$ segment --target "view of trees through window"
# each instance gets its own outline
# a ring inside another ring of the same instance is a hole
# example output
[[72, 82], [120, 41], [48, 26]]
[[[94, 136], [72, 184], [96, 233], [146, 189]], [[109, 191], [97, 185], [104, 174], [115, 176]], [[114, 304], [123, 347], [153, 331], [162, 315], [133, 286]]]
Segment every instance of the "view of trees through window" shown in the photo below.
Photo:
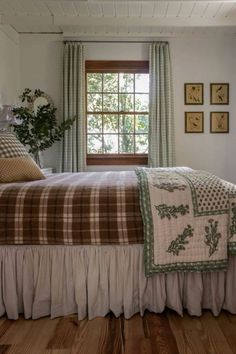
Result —
[[148, 136], [149, 88], [149, 73], [115, 72], [87, 72], [87, 150], [88, 154], [148, 154]]

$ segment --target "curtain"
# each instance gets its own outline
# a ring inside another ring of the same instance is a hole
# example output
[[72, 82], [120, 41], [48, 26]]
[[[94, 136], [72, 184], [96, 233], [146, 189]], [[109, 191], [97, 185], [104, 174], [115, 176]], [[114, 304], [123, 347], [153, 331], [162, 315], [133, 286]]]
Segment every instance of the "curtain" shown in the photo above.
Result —
[[172, 167], [175, 163], [174, 138], [174, 125], [173, 102], [173, 93], [171, 71], [171, 65], [169, 48], [169, 44], [165, 42], [159, 42], [151, 44], [150, 49], [149, 68], [150, 80], [150, 103], [149, 138], [149, 167]]
[[76, 116], [76, 119], [70, 129], [65, 132], [62, 144], [61, 172], [75, 172], [84, 171], [86, 167], [86, 132], [85, 121], [86, 123], [85, 114], [85, 74], [84, 51], [82, 43], [70, 42], [66, 42], [64, 48], [63, 73], [63, 120]]

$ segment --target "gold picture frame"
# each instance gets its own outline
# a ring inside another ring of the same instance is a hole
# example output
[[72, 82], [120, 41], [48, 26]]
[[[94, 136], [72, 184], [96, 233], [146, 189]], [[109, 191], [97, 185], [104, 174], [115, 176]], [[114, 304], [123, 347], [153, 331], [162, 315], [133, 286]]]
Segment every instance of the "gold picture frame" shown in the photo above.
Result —
[[227, 83], [211, 83], [210, 86], [210, 101], [211, 105], [228, 105], [229, 103], [229, 84]]
[[229, 133], [229, 112], [210, 112], [210, 133]]
[[204, 131], [204, 112], [185, 112], [185, 133], [203, 133]]
[[185, 83], [184, 86], [185, 101], [185, 105], [203, 105], [204, 101], [204, 84], [202, 83]]

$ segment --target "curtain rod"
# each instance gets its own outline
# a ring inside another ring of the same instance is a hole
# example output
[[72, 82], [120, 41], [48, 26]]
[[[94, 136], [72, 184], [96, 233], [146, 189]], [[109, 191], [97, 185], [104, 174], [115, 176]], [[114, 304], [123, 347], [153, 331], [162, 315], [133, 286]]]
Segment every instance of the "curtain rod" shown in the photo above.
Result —
[[113, 41], [108, 41], [92, 40], [64, 40], [64, 43], [71, 42], [89, 43], [145, 43], [143, 44], [147, 43], [148, 44], [156, 42], [163, 43], [169, 43], [166, 41], [115, 41], [117, 40]]

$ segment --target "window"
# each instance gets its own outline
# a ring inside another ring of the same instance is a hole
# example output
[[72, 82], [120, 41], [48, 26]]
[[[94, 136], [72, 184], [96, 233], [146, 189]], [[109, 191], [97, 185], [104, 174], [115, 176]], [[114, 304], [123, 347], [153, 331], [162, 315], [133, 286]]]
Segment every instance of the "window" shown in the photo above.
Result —
[[148, 62], [144, 61], [86, 61], [86, 88], [87, 122], [87, 164], [147, 164], [148, 145], [149, 107], [149, 85]]

